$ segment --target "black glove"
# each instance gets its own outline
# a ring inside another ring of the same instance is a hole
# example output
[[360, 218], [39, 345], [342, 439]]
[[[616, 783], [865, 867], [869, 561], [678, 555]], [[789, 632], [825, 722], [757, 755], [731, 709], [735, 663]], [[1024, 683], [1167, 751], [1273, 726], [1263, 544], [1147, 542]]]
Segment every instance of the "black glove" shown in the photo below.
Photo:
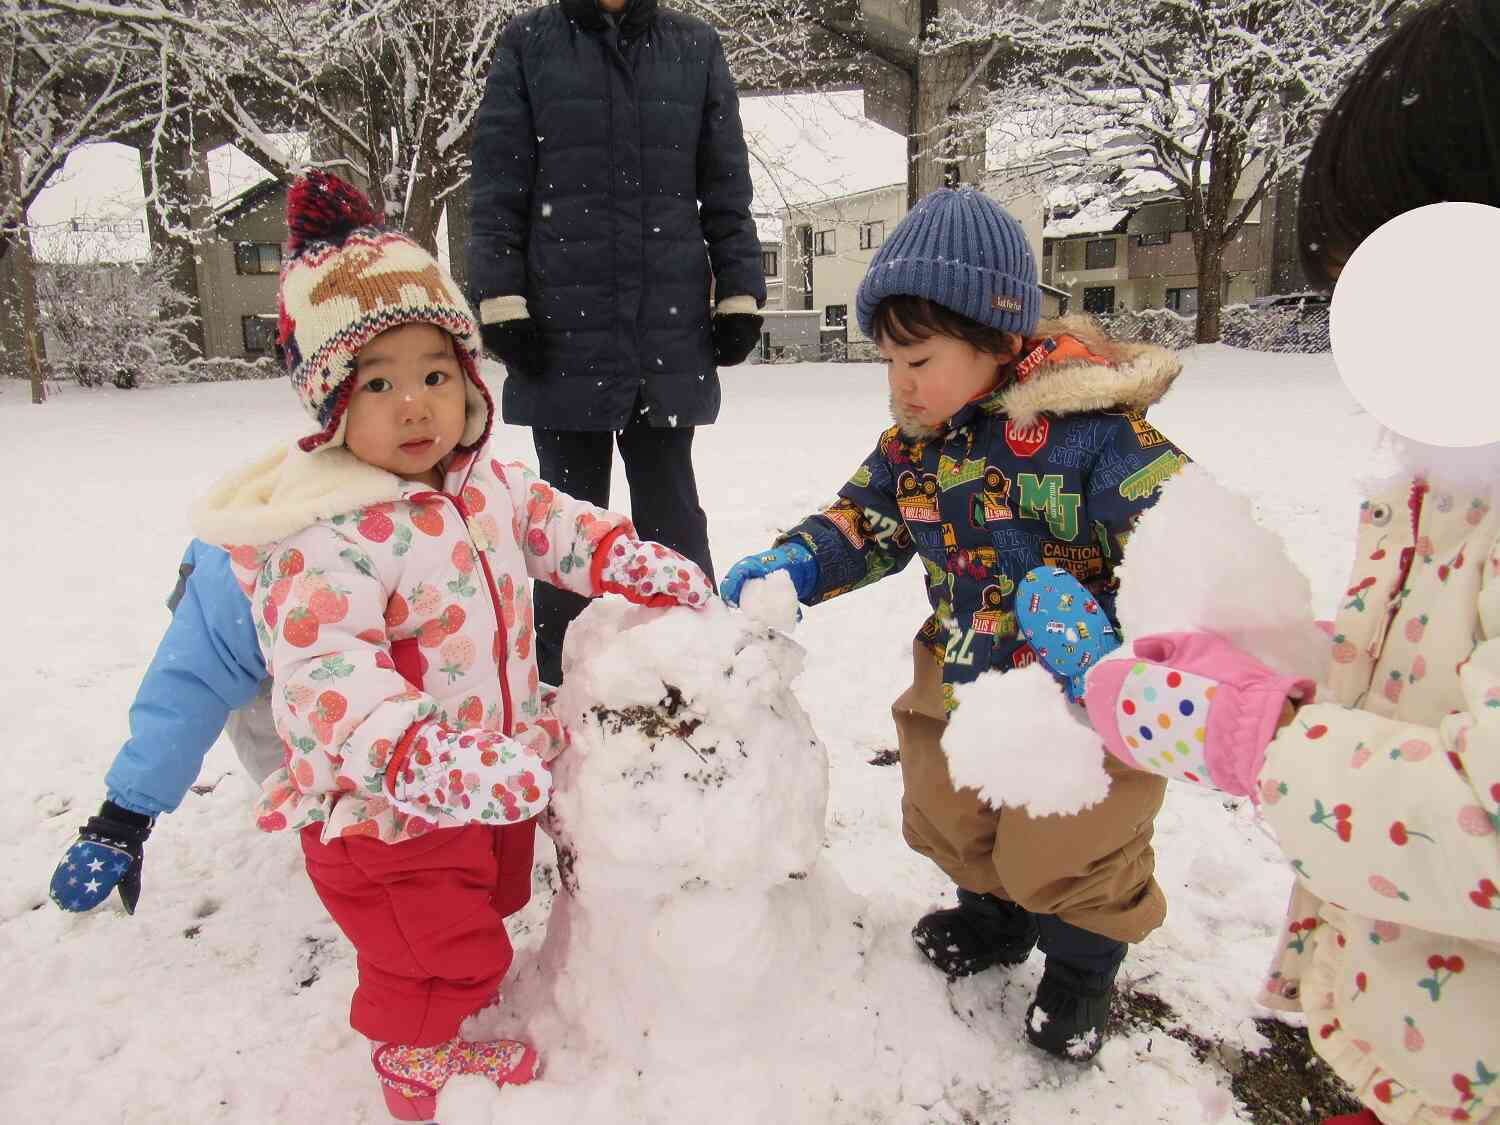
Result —
[[103, 902], [117, 886], [127, 914], [133, 914], [140, 893], [144, 843], [151, 830], [153, 818], [120, 807], [105, 800], [98, 814], [85, 824], [57, 867], [51, 880], [50, 896], [62, 909], [72, 912], [88, 911]]
[[716, 366], [734, 366], [744, 361], [761, 340], [763, 317], [757, 314], [745, 313], [725, 313], [712, 316], [711, 328]]
[[534, 321], [529, 316], [525, 316], [480, 326], [484, 347], [505, 365], [507, 373], [529, 378], [539, 377], [541, 373], [541, 341]]

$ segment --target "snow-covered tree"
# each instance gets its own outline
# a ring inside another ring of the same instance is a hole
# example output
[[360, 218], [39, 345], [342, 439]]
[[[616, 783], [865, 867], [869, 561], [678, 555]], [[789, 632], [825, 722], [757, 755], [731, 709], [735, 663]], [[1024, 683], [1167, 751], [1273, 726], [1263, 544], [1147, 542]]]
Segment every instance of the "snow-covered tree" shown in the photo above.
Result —
[[46, 256], [52, 259], [36, 268], [40, 329], [47, 341], [46, 371], [51, 378], [75, 381], [85, 387], [110, 382], [121, 388], [186, 376], [194, 349], [191, 340], [196, 321], [189, 298], [173, 285], [174, 264], [169, 255], [158, 254], [142, 262], [108, 262], [84, 235], [71, 237], [65, 245], [50, 247]]
[[[239, 0], [205, 0], [192, 6], [199, 27], [195, 112], [212, 118], [235, 144], [274, 174], [290, 174], [309, 157], [289, 151], [284, 140], [289, 129], [311, 136], [311, 162], [351, 172], [368, 189], [373, 203], [431, 250], [446, 199], [466, 183], [472, 132], [493, 51], [507, 21], [533, 5], [531, 0], [344, 0], [332, 5], [307, 0], [258, 5]], [[812, 62], [801, 0], [780, 0], [770, 5], [743, 0], [686, 0], [683, 7], [720, 27], [733, 70], [742, 85], [780, 85], [808, 73]], [[140, 14], [148, 22], [162, 19], [160, 8]]]
[[956, 128], [1013, 127], [1008, 174], [1027, 178], [1047, 192], [1066, 188], [1073, 207], [1119, 202], [1144, 173], [1156, 173], [1183, 202], [1199, 268], [1197, 340], [1219, 339], [1224, 251], [1276, 184], [1302, 166], [1319, 122], [1350, 72], [1390, 29], [1394, 18], [1414, 0], [1055, 0], [1041, 16], [1020, 10], [1009, 0], [986, 0], [984, 8], [947, 16], [930, 49], [979, 44], [999, 45], [1010, 62], [979, 114], [972, 114]]
[[49, 0], [0, 0], [0, 166], [7, 173], [0, 177], [0, 258], [13, 247], [29, 207], [75, 149], [86, 144], [147, 134], [185, 99], [163, 83], [161, 63], [165, 43], [160, 34], [119, 19], [108, 0], [95, 4], [57, 4]]
[[75, 5], [58, 5], [49, 0], [0, 0], [0, 375], [32, 377], [34, 401], [42, 401], [42, 384], [35, 328], [35, 291], [25, 222], [29, 207], [74, 151], [84, 144], [148, 134], [183, 97], [163, 83], [160, 62], [165, 45], [157, 32], [138, 29], [111, 16], [107, 1], [84, 13]]

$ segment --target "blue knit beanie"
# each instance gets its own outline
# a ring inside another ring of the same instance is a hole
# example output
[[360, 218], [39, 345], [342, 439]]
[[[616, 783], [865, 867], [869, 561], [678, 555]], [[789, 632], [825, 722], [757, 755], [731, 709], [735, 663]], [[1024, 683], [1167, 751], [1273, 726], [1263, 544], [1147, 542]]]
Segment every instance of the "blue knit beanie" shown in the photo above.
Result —
[[958, 189], [941, 188], [927, 195], [905, 216], [878, 251], [856, 293], [856, 315], [862, 333], [872, 339], [874, 314], [882, 299], [895, 295], [921, 296], [988, 327], [1029, 336], [1039, 320], [1041, 298], [1035, 260], [1021, 225], [993, 200], [972, 186]]

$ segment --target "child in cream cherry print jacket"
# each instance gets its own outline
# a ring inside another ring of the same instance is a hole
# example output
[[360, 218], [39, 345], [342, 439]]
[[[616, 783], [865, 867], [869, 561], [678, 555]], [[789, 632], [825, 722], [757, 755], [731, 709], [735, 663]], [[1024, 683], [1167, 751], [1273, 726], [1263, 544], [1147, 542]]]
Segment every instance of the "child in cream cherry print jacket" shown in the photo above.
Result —
[[[1307, 696], [1311, 685], [1284, 679], [1211, 634], [1166, 634], [1136, 639], [1127, 657], [1105, 660], [1089, 676], [1085, 705], [1107, 748], [1125, 763], [1176, 779], [1204, 782], [1256, 801], [1298, 876], [1261, 1001], [1270, 1007], [1304, 1012], [1314, 1047], [1385, 1124], [1500, 1120], [1500, 891], [1500, 522], [1492, 489], [1439, 482], [1435, 477], [1401, 481], [1361, 505], [1354, 571], [1336, 619], [1328, 684], [1279, 728], [1288, 700]], [[1160, 752], [1177, 733], [1176, 752]]]
[[[1143, 769], [1201, 779], [1256, 801], [1297, 874], [1292, 898], [1262, 999], [1270, 1006], [1304, 1012], [1311, 1044], [1364, 1103], [1363, 1111], [1324, 1124], [1500, 1123], [1500, 514], [1500, 443], [1456, 452], [1402, 440], [1395, 443], [1403, 474], [1370, 493], [1360, 508], [1353, 567], [1337, 610], [1326, 689], [1288, 680], [1206, 633], [1133, 638], [1133, 655], [1101, 663], [1089, 674], [1086, 702], [1093, 724], [1114, 754]], [[1500, 155], [1491, 126], [1500, 95], [1500, 4], [1493, 0], [1435, 0], [1409, 19], [1358, 68], [1319, 132], [1300, 185], [1298, 226], [1304, 262], [1313, 281], [1331, 285], [1364, 239], [1391, 219], [1429, 204], [1460, 200], [1500, 207]], [[1410, 351], [1411, 394], [1453, 393], [1448, 371], [1423, 384], [1423, 357]], [[1182, 729], [1187, 755], [1162, 753], [1167, 725]], [[1494, 379], [1495, 367], [1477, 359], [1467, 379]]]
[[566, 747], [567, 735], [538, 682], [530, 578], [590, 596], [614, 591], [643, 604], [704, 606], [713, 593], [698, 567], [658, 544], [638, 542], [627, 519], [557, 492], [521, 464], [503, 462], [489, 453], [490, 397], [478, 373], [479, 330], [452, 281], [426, 252], [399, 232], [384, 229], [360, 193], [332, 177], [311, 172], [289, 195], [290, 257], [280, 281], [280, 336], [293, 383], [320, 429], [223, 480], [193, 511], [196, 534], [227, 549], [247, 595], [270, 675], [275, 726], [284, 744], [284, 764], [265, 781], [255, 817], [263, 831], [297, 830], [316, 892], [360, 955], [350, 1023], [374, 1042], [372, 1058], [388, 1107], [398, 1120], [429, 1120], [447, 1077], [475, 1073], [498, 1084], [526, 1082], [538, 1069], [535, 1051], [518, 1041], [468, 1043], [457, 1036], [460, 1021], [491, 1002], [512, 957], [502, 919], [529, 898], [534, 823], [551, 794], [550, 759]]

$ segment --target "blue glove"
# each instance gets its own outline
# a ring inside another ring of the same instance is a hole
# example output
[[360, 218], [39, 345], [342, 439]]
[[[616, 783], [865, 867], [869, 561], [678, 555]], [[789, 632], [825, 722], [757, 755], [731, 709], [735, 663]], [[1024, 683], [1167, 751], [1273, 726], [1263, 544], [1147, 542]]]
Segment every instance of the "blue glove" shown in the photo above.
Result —
[[778, 571], [785, 571], [790, 575], [799, 601], [805, 601], [816, 589], [818, 578], [817, 560], [805, 546], [797, 542], [788, 542], [771, 549], [744, 557], [732, 566], [719, 583], [719, 597], [729, 606], [738, 607], [742, 587], [748, 581], [763, 579]]
[[60, 908], [72, 912], [88, 911], [103, 902], [117, 886], [126, 912], [133, 915], [140, 894], [144, 843], [150, 832], [153, 818], [123, 808], [106, 800], [98, 813], [84, 825], [55, 870], [50, 885], [50, 895]]
[[1018, 624], [1022, 635], [1030, 642], [1040, 661], [1054, 676], [1062, 680], [1070, 699], [1076, 702], [1083, 698], [1086, 672], [1121, 644], [1117, 631], [1094, 597], [1067, 570], [1055, 567], [1029, 571], [1017, 587], [1015, 603]]

